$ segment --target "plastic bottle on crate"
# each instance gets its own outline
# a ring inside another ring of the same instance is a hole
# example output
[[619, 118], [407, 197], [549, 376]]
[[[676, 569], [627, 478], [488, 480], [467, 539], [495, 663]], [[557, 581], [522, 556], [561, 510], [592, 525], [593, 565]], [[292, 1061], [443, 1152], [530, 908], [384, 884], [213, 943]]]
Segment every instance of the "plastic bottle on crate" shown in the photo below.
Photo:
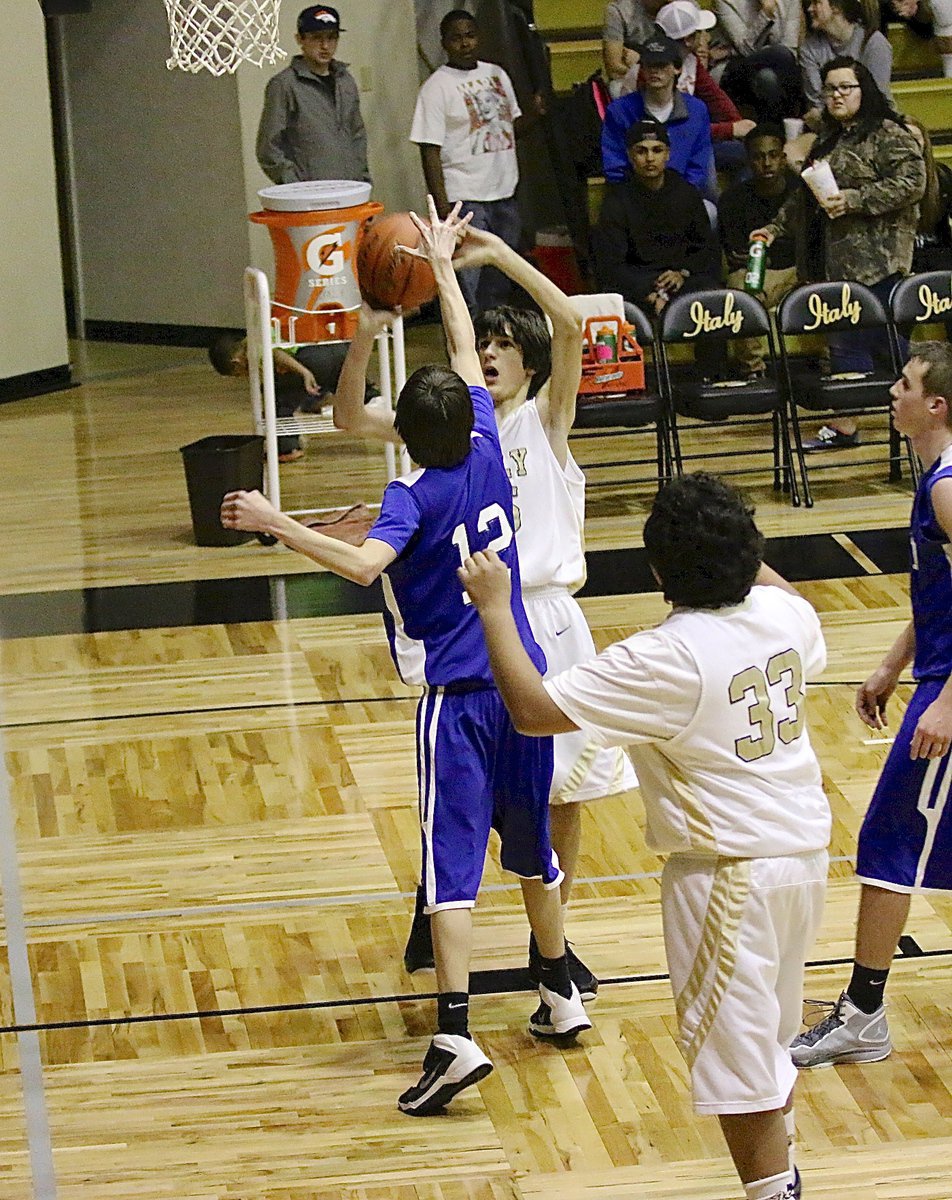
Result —
[[595, 353], [598, 361], [609, 362], [617, 361], [618, 355], [617, 338], [614, 328], [610, 325], [604, 325], [597, 331], [595, 341]]

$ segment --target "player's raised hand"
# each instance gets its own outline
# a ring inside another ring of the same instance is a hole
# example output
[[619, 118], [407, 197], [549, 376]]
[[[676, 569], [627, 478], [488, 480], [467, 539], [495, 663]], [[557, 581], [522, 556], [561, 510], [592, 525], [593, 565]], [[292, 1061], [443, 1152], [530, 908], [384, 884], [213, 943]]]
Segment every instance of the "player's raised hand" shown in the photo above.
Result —
[[455, 204], [445, 219], [439, 217], [433, 196], [427, 195], [429, 219], [425, 221], [412, 211], [408, 213], [421, 235], [421, 245], [419, 249], [397, 246], [399, 251], [426, 259], [431, 262], [442, 261], [450, 261], [458, 243], [465, 234], [472, 218], [472, 213], [467, 213], [464, 217], [460, 217], [461, 201]]
[[897, 681], [895, 673], [881, 666], [858, 688], [855, 700], [855, 708], [862, 721], [872, 729], [884, 729], [887, 725], [886, 710], [887, 702], [895, 689]]
[[472, 602], [483, 616], [495, 608], [510, 609], [511, 587], [509, 570], [494, 550], [478, 551], [467, 558], [457, 573]]
[[220, 515], [221, 524], [226, 528], [231, 529], [267, 533], [274, 519], [280, 515], [278, 511], [258, 490], [253, 491], [234, 491], [225, 495], [221, 506]]
[[452, 263], [456, 271], [496, 264], [499, 258], [509, 247], [496, 235], [487, 230], [477, 228], [470, 226], [466, 229], [464, 238], [458, 245], [453, 256]]
[[399, 314], [395, 311], [373, 308], [364, 300], [359, 311], [358, 329], [362, 332], [376, 337], [379, 333], [394, 322]]

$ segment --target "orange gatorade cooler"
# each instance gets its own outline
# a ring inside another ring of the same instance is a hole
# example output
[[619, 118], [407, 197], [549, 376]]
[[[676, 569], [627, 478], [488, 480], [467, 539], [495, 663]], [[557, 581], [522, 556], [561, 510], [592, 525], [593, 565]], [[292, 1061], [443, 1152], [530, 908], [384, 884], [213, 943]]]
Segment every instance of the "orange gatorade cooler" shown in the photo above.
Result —
[[276, 272], [271, 316], [282, 342], [309, 342], [351, 340], [356, 329], [361, 299], [356, 272], [357, 249], [366, 221], [383, 210], [383, 204], [369, 200], [371, 185], [355, 181], [323, 180], [271, 186], [258, 192], [264, 209], [249, 215], [251, 222], [268, 227], [275, 252]]

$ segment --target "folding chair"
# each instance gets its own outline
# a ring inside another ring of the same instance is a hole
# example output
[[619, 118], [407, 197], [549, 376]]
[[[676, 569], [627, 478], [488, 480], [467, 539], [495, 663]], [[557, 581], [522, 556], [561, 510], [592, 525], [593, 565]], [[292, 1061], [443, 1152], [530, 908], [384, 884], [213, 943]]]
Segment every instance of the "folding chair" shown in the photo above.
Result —
[[[883, 304], [869, 288], [854, 282], [840, 280], [802, 285], [789, 292], [778, 305], [776, 318], [781, 359], [789, 400], [789, 409], [805, 502], [808, 507], [813, 504], [799, 414], [799, 409], [807, 409], [815, 418], [872, 415], [886, 415], [888, 422], [888, 438], [863, 443], [869, 447], [889, 445], [889, 480], [894, 481], [901, 477], [902, 449], [899, 436], [892, 425], [889, 390], [895, 378], [891, 364], [864, 373], [848, 372], [824, 377], [819, 372], [815, 361], [799, 362], [791, 356], [789, 342], [793, 336], [840, 331], [879, 330], [886, 350], [890, 348], [893, 335], [889, 318]], [[824, 461], [811, 463], [811, 471], [841, 467], [844, 461], [837, 456], [832, 461], [824, 454]], [[864, 465], [879, 462], [879, 458], [859, 457], [850, 451], [849, 465]], [[910, 473], [914, 471], [911, 451], [907, 448]]]
[[[588, 364], [576, 408], [573, 437], [577, 440], [617, 437], [623, 430], [654, 433], [655, 452], [653, 457], [625, 459], [585, 464], [586, 470], [654, 464], [655, 470], [652, 480], [660, 484], [670, 478], [672, 467], [666, 403], [662, 391], [652, 328], [646, 315], [634, 306], [625, 304], [621, 295], [613, 293], [570, 296], [570, 302], [586, 323], [583, 362]], [[615, 340], [614, 360], [599, 357], [599, 330], [609, 328]], [[626, 349], [627, 327], [631, 328], [641, 352], [639, 371], [636, 352]], [[649, 346], [652, 350], [650, 373], [646, 370], [644, 352]], [[617, 485], [618, 479], [613, 479], [589, 486]]]
[[[940, 270], [911, 276], [898, 282], [892, 290], [889, 301], [889, 309], [892, 322], [891, 343], [895, 375], [901, 374], [907, 355], [901, 341], [915, 331], [915, 327], [942, 321], [948, 331], [948, 321], [952, 320], [952, 271]], [[921, 474], [921, 466], [907, 439], [907, 444], [913, 475], [913, 482], [917, 487]]]
[[[781, 384], [769, 314], [761, 302], [752, 295], [736, 289], [711, 289], [674, 297], [662, 311], [659, 326], [659, 341], [663, 382], [671, 415], [671, 433], [676, 471], [680, 475], [684, 463], [770, 455], [775, 490], [789, 489], [792, 505], [799, 506], [800, 496], [791, 454], [785, 392]], [[764, 377], [746, 381], [737, 380], [705, 381], [696, 366], [688, 372], [672, 373], [668, 346], [695, 346], [702, 340], [729, 341], [753, 336], [766, 338], [769, 366]], [[685, 420], [739, 429], [770, 425], [770, 443], [735, 449], [714, 449], [685, 454], [681, 439]], [[763, 465], [726, 469], [721, 474], [737, 475], [763, 472]]]

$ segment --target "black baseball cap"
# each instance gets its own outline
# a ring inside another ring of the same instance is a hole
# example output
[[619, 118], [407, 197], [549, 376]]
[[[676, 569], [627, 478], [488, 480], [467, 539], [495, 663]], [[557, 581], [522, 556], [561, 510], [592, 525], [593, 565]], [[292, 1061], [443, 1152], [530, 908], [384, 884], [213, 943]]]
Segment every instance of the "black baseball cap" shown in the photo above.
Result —
[[337, 9], [326, 5], [315, 5], [301, 11], [298, 16], [297, 23], [297, 32], [300, 34], [320, 32], [342, 32], [339, 13]]
[[660, 65], [670, 63], [679, 67], [683, 61], [683, 53], [679, 44], [659, 31], [637, 48], [642, 65]]
[[625, 144], [628, 149], [641, 142], [649, 140], [656, 140], [670, 146], [669, 134], [665, 125], [655, 120], [646, 119], [634, 122], [625, 132]]

